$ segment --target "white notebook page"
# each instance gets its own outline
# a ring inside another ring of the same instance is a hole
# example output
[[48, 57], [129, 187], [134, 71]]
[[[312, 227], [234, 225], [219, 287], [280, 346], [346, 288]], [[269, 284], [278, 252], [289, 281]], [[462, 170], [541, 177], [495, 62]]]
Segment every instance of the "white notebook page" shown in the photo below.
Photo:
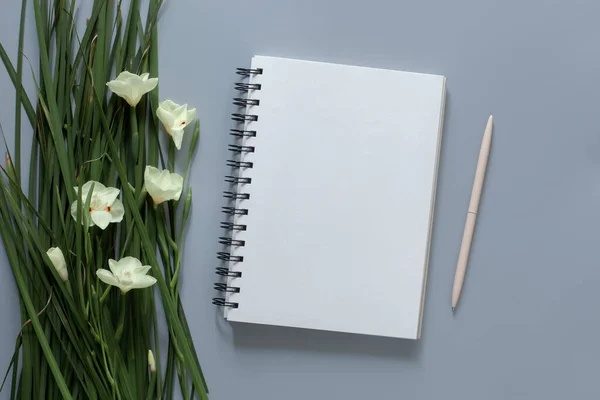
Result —
[[261, 84], [261, 90], [252, 91], [247, 97], [260, 100], [260, 105], [249, 107], [247, 112], [259, 116], [246, 127], [257, 131], [257, 136], [245, 141], [245, 145], [255, 146], [255, 152], [243, 155], [243, 160], [253, 162], [255, 166], [242, 174], [252, 178], [252, 184], [239, 186], [240, 191], [251, 193], [250, 199], [239, 201], [238, 207], [249, 209], [248, 215], [236, 218], [236, 223], [247, 224], [247, 231], [234, 233], [234, 239], [245, 240], [246, 246], [235, 250], [233, 254], [244, 256], [243, 263], [230, 263], [230, 269], [243, 272], [242, 278], [230, 278], [229, 285], [241, 287], [240, 292], [228, 295], [228, 300], [239, 303], [239, 308], [226, 310], [227, 320], [415, 339], [419, 337], [425, 284], [445, 94], [445, 78], [441, 76], [258, 56], [252, 59], [252, 68], [263, 68], [263, 74], [252, 77], [251, 82]]

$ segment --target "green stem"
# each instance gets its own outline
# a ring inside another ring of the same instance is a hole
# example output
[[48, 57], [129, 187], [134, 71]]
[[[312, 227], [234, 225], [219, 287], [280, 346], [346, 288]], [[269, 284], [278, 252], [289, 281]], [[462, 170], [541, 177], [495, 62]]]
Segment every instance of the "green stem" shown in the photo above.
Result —
[[139, 153], [139, 136], [137, 120], [136, 111], [136, 107], [132, 107], [129, 109], [130, 117], [131, 139], [131, 153], [134, 158], [136, 164], [138, 163]]
[[169, 140], [168, 153], [168, 167], [169, 171], [174, 172], [175, 152], [175, 146], [173, 140]]
[[161, 389], [162, 385], [160, 374], [161, 369], [159, 340], [157, 315], [155, 303], [155, 295], [153, 289], [151, 292], [151, 304], [153, 312], [153, 321], [152, 319], [153, 327], [154, 341], [156, 370], [158, 371], [156, 379], [156, 393], [161, 393]]
[[120, 310], [119, 323], [115, 332], [115, 339], [118, 343], [123, 333], [124, 329], [126, 312], [127, 308], [127, 298], [126, 294], [121, 294], [121, 299], [120, 303], [121, 307]]
[[150, 381], [146, 398], [147, 400], [151, 400], [154, 398], [154, 394], [156, 387], [155, 382], [156, 384], [157, 374], [155, 370], [154, 372], [150, 372]]
[[108, 285], [100, 299], [100, 304], [102, 305], [108, 296], [112, 287], [111, 285]]
[[14, 268], [13, 271], [24, 304], [32, 324], [38, 340], [57, 385], [64, 399], [72, 399], [70, 392], [50, 347], [43, 329], [37, 316], [37, 312], [31, 300], [25, 281], [18, 268]]
[[[152, 266], [153, 274], [157, 281], [157, 286], [161, 294], [164, 311], [172, 338], [178, 341], [185, 365], [189, 370], [192, 381], [197, 388], [199, 397], [204, 400], [208, 399], [206, 383], [200, 366], [194, 355], [193, 342], [187, 338], [182, 322], [179, 318], [178, 311], [178, 304], [171, 295], [169, 287], [160, 270], [159, 263], [141, 214], [137, 207], [137, 203], [134, 192], [129, 189], [125, 166], [118, 157], [120, 153], [111, 134], [106, 136], [110, 154], [112, 158], [122, 184], [122, 189], [124, 203], [129, 209], [134, 222], [146, 255], [147, 263]], [[110, 125], [104, 114], [100, 113], [102, 128], [106, 131], [110, 131]], [[96, 93], [93, 98], [98, 109], [102, 109], [102, 102]]]
[[181, 265], [180, 251], [178, 248], [175, 252], [175, 257], [174, 255], [175, 261], [174, 260], [175, 266], [175, 271], [172, 278], [170, 285], [171, 292], [174, 299], [178, 299], [178, 286], [180, 269]]
[[17, 62], [17, 73], [18, 85], [16, 88], [16, 98], [15, 103], [16, 107], [15, 112], [15, 147], [14, 162], [16, 163], [15, 168], [18, 182], [20, 182], [21, 172], [21, 110], [22, 88], [23, 51], [23, 47], [25, 24], [26, 7], [27, 1], [23, 0], [21, 7], [21, 12], [19, 34]]

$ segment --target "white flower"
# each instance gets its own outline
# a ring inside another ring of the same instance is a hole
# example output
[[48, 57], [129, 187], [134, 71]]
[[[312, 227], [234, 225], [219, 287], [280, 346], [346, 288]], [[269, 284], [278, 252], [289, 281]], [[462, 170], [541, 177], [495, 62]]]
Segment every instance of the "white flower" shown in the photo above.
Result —
[[144, 266], [137, 258], [128, 256], [123, 258], [118, 261], [111, 259], [108, 260], [110, 271], [103, 269], [98, 269], [96, 272], [98, 278], [106, 284], [118, 287], [123, 294], [132, 289], [145, 288], [154, 285], [157, 280], [153, 277], [145, 274], [152, 268], [148, 265]]
[[122, 71], [116, 79], [111, 81], [106, 84], [113, 92], [115, 94], [123, 98], [128, 102], [130, 106], [135, 107], [138, 103], [143, 95], [153, 90], [158, 85], [158, 78], [149, 78], [149, 74], [145, 73], [141, 75], [134, 74], [127, 71]]
[[148, 350], [148, 363], [150, 372], [156, 372], [156, 365], [154, 356], [152, 350]]
[[62, 250], [58, 247], [51, 247], [46, 253], [56, 270], [58, 274], [63, 281], [68, 281], [68, 272], [65, 259]]
[[172, 136], [175, 145], [178, 150], [180, 149], [184, 132], [184, 128], [192, 121], [194, 120], [196, 113], [196, 109], [187, 110], [187, 104], [181, 105], [177, 104], [170, 100], [167, 100], [159, 104], [157, 111], [157, 116], [164, 126], [168, 134]]
[[146, 167], [144, 176], [146, 189], [152, 198], [155, 204], [159, 204], [165, 201], [174, 200], [179, 200], [183, 187], [183, 177], [176, 173], [171, 173], [167, 170], [160, 171], [156, 168], [148, 165]]
[[[120, 222], [123, 218], [124, 214], [124, 208], [122, 202], [117, 198], [120, 192], [117, 188], [106, 187], [99, 182], [93, 181], [88, 181], [81, 187], [82, 195], [82, 199], [85, 204], [93, 184], [93, 189], [91, 196], [89, 210], [83, 209], [82, 211], [84, 218], [81, 222], [87, 219], [90, 226], [98, 225], [101, 229], [105, 229], [110, 223]], [[77, 200], [71, 205], [71, 213], [74, 219], [77, 220], [78, 204]], [[76, 193], [79, 189], [75, 187]]]

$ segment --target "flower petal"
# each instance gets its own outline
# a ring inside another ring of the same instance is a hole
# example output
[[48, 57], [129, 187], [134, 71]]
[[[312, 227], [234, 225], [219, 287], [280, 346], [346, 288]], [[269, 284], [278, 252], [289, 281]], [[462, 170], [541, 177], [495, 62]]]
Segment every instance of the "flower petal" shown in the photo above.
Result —
[[[89, 227], [91, 227], [95, 226], [95, 225], [94, 221], [89, 218], [89, 211], [84, 209], [83, 211], [82, 209], [82, 215], [83, 217], [81, 222], [82, 226], [87, 219], [88, 222]], [[78, 203], [76, 199], [71, 206], [71, 214], [74, 220], [77, 221]]]
[[123, 270], [123, 266], [119, 264], [120, 263], [113, 259], [109, 259], [108, 262], [109, 267], [112, 272], [115, 276], [119, 276], [122, 274]]
[[98, 192], [95, 188], [94, 190], [94, 194], [98, 196], [106, 205], [112, 205], [115, 200], [119, 196], [120, 192], [120, 190], [116, 188], [110, 187], [106, 187], [102, 190]]
[[172, 189], [175, 193], [173, 197], [173, 199], [177, 201], [180, 197], [183, 189], [183, 177], [180, 175], [176, 173], [172, 173], [171, 176], [171, 181]]
[[165, 201], [166, 201], [163, 190], [159, 187], [154, 183], [154, 182], [150, 181], [146, 183], [146, 190], [153, 200], [154, 204], [160, 204]]
[[129, 87], [131, 91], [131, 101], [130, 105], [135, 106], [140, 100], [143, 95], [150, 91], [154, 89], [158, 83], [157, 78], [149, 79], [145, 81], [138, 76], [127, 79], [126, 83]]
[[139, 275], [145, 275], [151, 268], [151, 266], [147, 265], [143, 265], [139, 267], [136, 267], [133, 271], [134, 274]]
[[142, 275], [140, 276], [136, 276], [133, 283], [130, 287], [136, 289], [149, 287], [153, 285], [157, 282], [156, 278], [153, 277], [148, 275]]
[[177, 190], [169, 189], [162, 191], [162, 197], [163, 201], [177, 200], [176, 199], [176, 197], [178, 193]]
[[179, 107], [179, 105], [171, 100], [168, 99], [164, 101], [160, 103], [159, 102], [159, 107], [164, 109], [166, 111], [170, 112], [170, 113]]
[[118, 286], [121, 292], [124, 294], [131, 290], [132, 288], [131, 286], [120, 283]]
[[122, 201], [119, 199], [115, 199], [111, 206], [111, 208], [109, 212], [111, 216], [111, 222], [114, 223], [121, 222], [124, 216], [125, 211], [124, 208]]
[[62, 250], [58, 247], [52, 247], [46, 252], [49, 258], [56, 270], [61, 279], [64, 281], [68, 280], [68, 272], [65, 259]]
[[103, 269], [98, 269], [96, 272], [97, 277], [106, 284], [114, 286], [119, 286], [119, 282], [117, 278], [110, 271]]
[[133, 282], [133, 277], [130, 277], [123, 275], [119, 277], [119, 286], [123, 291], [123, 287], [129, 287], [133, 285], [134, 281]]
[[78, 205], [78, 201], [76, 200], [72, 203], [71, 208], [71, 214], [73, 218], [76, 222], [77, 220], [77, 215]]
[[196, 116], [196, 110], [195, 108], [191, 108], [193, 109], [187, 111], [187, 117], [186, 115], [187, 123], [188, 124], [194, 120]]
[[124, 70], [117, 76], [116, 80], [119, 81], [125, 81], [128, 79], [132, 78], [137, 77], [137, 75], [128, 71]]
[[156, 180], [160, 174], [160, 171], [155, 167], [148, 165], [147, 165], [144, 172], [144, 177], [145, 181], [154, 180]]
[[158, 118], [162, 123], [164, 126], [167, 133], [171, 134], [171, 129], [174, 123], [174, 118], [173, 114], [164, 108], [162, 106], [159, 106], [156, 112]]
[[[106, 187], [101, 183], [96, 181], [91, 180], [87, 182], [82, 186], [81, 190], [82, 194], [82, 198], [85, 202], [90, 192], [93, 188], [93, 192], [100, 191], [104, 190]], [[74, 187], [75, 192], [77, 193], [78, 191], [78, 187]]]
[[168, 169], [163, 169], [160, 173], [156, 182], [157, 185], [164, 189], [169, 187], [171, 181], [170, 176], [171, 175]]
[[158, 84], [158, 78], [151, 78], [144, 80], [144, 94], [154, 90]]
[[175, 121], [174, 124], [174, 128], [184, 128], [187, 123], [187, 104], [180, 105], [174, 104], [178, 106], [171, 112], [174, 116]]
[[91, 215], [91, 220], [103, 230], [109, 225], [112, 220], [112, 216], [109, 212], [105, 211], [93, 211], [89, 214]]
[[122, 258], [118, 261], [119, 264], [123, 266], [124, 269], [133, 270], [136, 268], [143, 266], [140, 260], [134, 257], [130, 256], [127, 256]]
[[174, 143], [178, 151], [179, 149], [180, 151], [183, 138], [184, 130], [182, 129], [173, 129], [171, 133], [172, 138]]
[[128, 83], [123, 81], [115, 80], [116, 81], [111, 81], [106, 84], [111, 90], [115, 94], [120, 97], [125, 99], [129, 104], [133, 106], [137, 105], [137, 102], [134, 104], [134, 98], [133, 91], [132, 87]]

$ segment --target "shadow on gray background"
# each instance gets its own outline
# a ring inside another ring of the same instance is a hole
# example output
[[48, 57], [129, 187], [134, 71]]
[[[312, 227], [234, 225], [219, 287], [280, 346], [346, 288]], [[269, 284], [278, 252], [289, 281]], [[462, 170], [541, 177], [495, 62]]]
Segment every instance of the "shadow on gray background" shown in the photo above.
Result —
[[341, 353], [346, 354], [365, 355], [377, 357], [388, 357], [412, 360], [419, 358], [422, 348], [422, 340], [415, 340], [401, 339], [335, 332], [306, 329], [242, 323], [231, 323], [233, 334], [233, 342], [236, 347], [256, 349], [281, 349], [308, 352], [328, 353], [333, 355]]

